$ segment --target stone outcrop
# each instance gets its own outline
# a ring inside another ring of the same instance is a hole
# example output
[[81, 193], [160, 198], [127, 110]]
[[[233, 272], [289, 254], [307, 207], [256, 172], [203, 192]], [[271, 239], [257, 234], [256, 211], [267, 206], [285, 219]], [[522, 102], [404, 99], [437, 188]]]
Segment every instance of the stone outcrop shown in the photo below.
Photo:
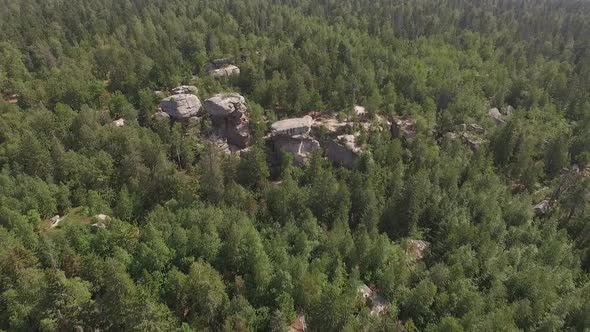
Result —
[[233, 64], [231, 59], [227, 58], [223, 58], [221, 59], [216, 59], [211, 62], [208, 67], [208, 72], [212, 77], [217, 78], [227, 77], [240, 74], [240, 68]]
[[173, 94], [192, 94], [197, 95], [198, 91], [198, 89], [196, 86], [188, 85], [181, 85], [171, 90]]
[[488, 112], [488, 116], [497, 124], [495, 125], [500, 125], [505, 123], [505, 121], [502, 114], [498, 109], [499, 108], [491, 108]]
[[313, 119], [309, 116], [305, 116], [301, 118], [293, 118], [281, 120], [276, 122], [271, 125], [271, 135], [285, 135], [289, 136], [305, 134], [309, 133], [310, 130], [313, 123]]
[[408, 116], [397, 116], [393, 118], [391, 128], [391, 132], [394, 138], [400, 138], [411, 139], [417, 136], [416, 120]]
[[204, 102], [204, 107], [207, 111], [210, 117], [216, 135], [226, 138], [228, 144], [236, 146], [243, 149], [249, 145], [251, 136], [248, 123], [249, 121], [244, 97], [236, 93], [224, 93], [215, 95]]
[[270, 137], [271, 149], [277, 158], [280, 153], [290, 153], [293, 157], [293, 165], [300, 166], [307, 164], [311, 155], [314, 150], [320, 149], [320, 143], [309, 134], [314, 121], [310, 116], [305, 116], [301, 118], [293, 118], [281, 120], [276, 122], [271, 125], [271, 132]]
[[240, 73], [240, 68], [234, 65], [230, 65], [222, 68], [209, 70], [209, 74], [213, 77], [216, 78], [229, 77], [235, 75], [239, 75]]
[[247, 109], [245, 105], [245, 98], [239, 94], [235, 93], [221, 93], [215, 95], [204, 102], [204, 106], [210, 116], [221, 117], [225, 117], [235, 112], [245, 113]]
[[465, 123], [454, 126], [454, 132], [448, 132], [444, 134], [444, 138], [450, 140], [461, 140], [465, 144], [469, 146], [474, 151], [480, 148], [485, 142], [485, 139], [481, 136], [485, 134], [485, 129], [480, 125], [475, 123], [467, 124], [463, 124]]
[[315, 139], [307, 134], [302, 134], [300, 135], [295, 135], [291, 136], [285, 135], [281, 135], [271, 136], [270, 141], [271, 139], [272, 150], [276, 153], [290, 153], [293, 157], [293, 164], [296, 166], [302, 166], [307, 164], [314, 150], [320, 149], [320, 143]]
[[113, 126], [117, 127], [121, 127], [125, 126], [125, 119], [123, 118], [119, 118], [121, 119], [114, 120], [112, 123]]
[[58, 227], [59, 223], [64, 219], [58, 215], [56, 215], [49, 219], [50, 223], [50, 228]]
[[160, 103], [161, 109], [165, 112], [171, 117], [178, 120], [184, 120], [197, 115], [202, 105], [198, 97], [192, 94], [176, 94], [163, 99]]
[[389, 305], [385, 299], [377, 293], [374, 287], [370, 287], [365, 284], [361, 284], [357, 290], [357, 292], [362, 298], [365, 303], [370, 309], [370, 314], [374, 316], [382, 315], [386, 313], [389, 307]]
[[352, 169], [357, 167], [360, 160], [361, 155], [363, 151], [361, 147], [357, 145], [356, 137], [353, 135], [341, 135], [338, 136], [327, 144], [325, 152], [327, 158], [335, 164], [341, 166]]
[[533, 210], [536, 215], [545, 215], [549, 210], [551, 206], [551, 202], [549, 199], [545, 199], [533, 206]]
[[431, 244], [429, 242], [422, 240], [410, 240], [407, 242], [406, 249], [406, 254], [413, 260], [420, 260], [424, 257], [426, 252], [430, 247]]
[[296, 315], [296, 319], [292, 322], [291, 323], [288, 328], [288, 332], [304, 332], [307, 330], [307, 326], [305, 318], [305, 316], [301, 314]]

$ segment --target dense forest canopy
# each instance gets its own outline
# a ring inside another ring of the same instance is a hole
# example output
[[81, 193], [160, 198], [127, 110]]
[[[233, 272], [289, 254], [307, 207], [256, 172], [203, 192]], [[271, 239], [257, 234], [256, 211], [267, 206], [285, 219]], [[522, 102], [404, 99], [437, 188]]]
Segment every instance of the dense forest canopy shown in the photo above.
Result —
[[[0, 331], [476, 331], [583, 331], [590, 328], [590, 1], [521, 0], [133, 0], [0, 0]], [[219, 123], [210, 113], [181, 122], [158, 110], [164, 97], [172, 105], [195, 93], [208, 111], [222, 96], [241, 112], [235, 128], [248, 122], [248, 148], [228, 154], [212, 136]], [[301, 161], [297, 153], [274, 153], [269, 140], [280, 136], [273, 121], [306, 116], [347, 125], [346, 133], [333, 140], [325, 127], [314, 128], [314, 136], [280, 138], [318, 146]], [[355, 142], [353, 163], [336, 165], [324, 141], [338, 148]], [[216, 60], [239, 68], [239, 74], [210, 75]], [[196, 86], [188, 94], [171, 92], [178, 85]]]

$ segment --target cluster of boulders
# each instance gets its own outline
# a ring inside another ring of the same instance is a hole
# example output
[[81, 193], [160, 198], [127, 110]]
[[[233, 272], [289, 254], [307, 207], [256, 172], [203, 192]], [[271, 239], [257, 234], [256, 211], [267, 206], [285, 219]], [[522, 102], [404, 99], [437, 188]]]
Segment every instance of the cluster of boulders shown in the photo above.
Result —
[[[336, 165], [352, 169], [357, 167], [364, 151], [360, 138], [362, 131], [389, 130], [393, 137], [405, 140], [411, 140], [416, 137], [418, 132], [416, 118], [409, 116], [394, 116], [389, 123], [383, 116], [377, 116], [371, 123], [368, 113], [364, 107], [357, 105], [354, 109], [354, 121], [332, 113], [315, 113], [299, 118], [290, 118], [277, 121], [271, 125], [271, 133], [266, 137], [272, 156], [271, 161], [278, 161], [281, 154], [286, 153], [292, 155], [294, 165], [299, 166], [307, 164], [313, 152], [319, 149], [325, 157]], [[237, 93], [219, 93], [202, 102], [197, 95], [199, 89], [190, 85], [183, 85], [172, 89], [172, 95], [161, 99], [160, 109], [153, 117], [162, 120], [168, 119], [199, 122], [202, 116], [207, 115], [212, 122], [212, 137], [223, 145], [228, 152], [244, 151], [251, 143], [248, 109], [244, 97]], [[474, 150], [479, 149], [485, 141], [486, 130], [477, 123], [459, 124], [450, 132], [442, 136], [446, 139], [460, 140]], [[501, 109], [493, 108], [488, 111], [488, 115], [498, 124], [505, 123], [504, 117], [515, 111], [510, 105]], [[212, 60], [209, 68], [210, 72], [233, 67], [230, 59]], [[125, 124], [113, 123], [117, 126]]]
[[219, 93], [206, 100], [202, 103], [196, 94], [199, 90], [193, 86], [184, 85], [172, 89], [172, 95], [168, 97], [163, 98], [160, 103], [160, 109], [154, 114], [154, 118], [161, 120], [173, 119], [180, 121], [188, 121], [199, 122], [204, 113], [200, 110], [204, 109], [209, 117], [213, 126], [213, 135], [224, 139], [227, 144], [233, 146], [243, 149], [247, 148], [250, 143], [251, 136], [248, 124], [249, 120], [247, 109], [244, 97], [236, 93]]

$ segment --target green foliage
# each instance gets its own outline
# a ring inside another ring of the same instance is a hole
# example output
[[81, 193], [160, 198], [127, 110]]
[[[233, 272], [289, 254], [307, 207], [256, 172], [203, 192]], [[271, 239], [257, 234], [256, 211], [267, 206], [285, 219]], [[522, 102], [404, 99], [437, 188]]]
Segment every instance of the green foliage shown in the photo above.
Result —
[[[302, 313], [310, 331], [582, 331], [590, 327], [590, 198], [590, 107], [589, 4], [582, 2], [528, 1], [310, 1], [127, 1], [97, 0], [45, 1], [4, 1], [0, 15], [0, 330], [15, 331], [283, 331]], [[289, 116], [300, 116], [313, 111], [351, 119], [365, 151], [356, 170], [333, 167], [317, 152], [306, 167], [294, 167], [292, 156], [285, 155], [277, 168], [264, 142], [270, 122]], [[239, 91], [247, 99], [252, 148], [230, 156], [208, 138], [211, 122], [160, 121], [153, 118], [159, 96], [180, 83], [198, 85], [201, 100], [221, 91]], [[459, 140], [444, 138], [462, 124], [482, 124], [481, 146], [473, 151]], [[229, 56], [241, 68], [240, 76], [216, 80], [206, 73], [209, 60]], [[416, 118], [417, 138], [393, 139], [385, 123], [400, 115]], [[361, 283], [370, 286], [388, 306], [384, 315], [371, 314], [372, 300], [364, 300], [358, 292]], [[365, 106], [372, 122], [383, 128], [362, 129], [352, 106]], [[486, 112], [494, 106], [506, 113], [510, 104], [515, 112], [503, 115], [504, 124], [496, 124]], [[411, 248], [412, 240], [428, 240], [429, 246], [421, 256]], [[550, 198], [550, 210], [536, 215], [531, 205]], [[113, 119], [125, 118], [125, 127], [112, 126]], [[55, 215], [62, 217], [57, 225], [49, 220]]]

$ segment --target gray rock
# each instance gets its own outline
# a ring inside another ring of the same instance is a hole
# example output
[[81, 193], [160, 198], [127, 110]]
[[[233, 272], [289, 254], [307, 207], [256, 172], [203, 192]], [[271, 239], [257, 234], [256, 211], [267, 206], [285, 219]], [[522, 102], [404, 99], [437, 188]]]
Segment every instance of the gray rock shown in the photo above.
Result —
[[310, 130], [313, 123], [313, 119], [309, 116], [305, 116], [301, 118], [293, 118], [281, 120], [276, 122], [271, 125], [271, 135], [285, 135], [289, 136], [305, 134], [309, 133]]
[[245, 98], [239, 94], [235, 93], [223, 93], [215, 95], [204, 102], [204, 107], [211, 116], [224, 117], [228, 116], [232, 113], [236, 111], [243, 113], [247, 111], [245, 104]]
[[240, 68], [234, 65], [229, 65], [221, 68], [211, 69], [210, 68], [209, 73], [210, 75], [215, 78], [229, 77], [235, 75], [239, 75], [240, 73]]
[[115, 120], [112, 122], [113, 126], [117, 127], [121, 127], [125, 126], [125, 119], [121, 118], [116, 120]]
[[481, 125], [474, 123], [467, 125], [467, 130], [471, 132], [479, 134], [484, 134], [485, 132], [485, 130]]
[[282, 135], [272, 136], [271, 139], [273, 150], [280, 153], [288, 153], [294, 156], [293, 165], [300, 166], [307, 164], [314, 150], [320, 149], [320, 145], [318, 141], [306, 134], [301, 135], [296, 135], [292, 136]]
[[160, 102], [160, 106], [164, 112], [166, 112], [170, 117], [181, 120], [196, 116], [201, 107], [201, 103], [198, 97], [192, 94], [176, 94], [169, 97], [165, 98]]
[[172, 93], [175, 94], [192, 94], [197, 95], [198, 91], [198, 89], [196, 86], [188, 85], [182, 85], [172, 89]]
[[204, 106], [209, 114], [216, 134], [226, 139], [228, 144], [237, 146], [241, 149], [248, 147], [250, 143], [251, 134], [249, 128], [249, 121], [244, 97], [236, 93], [222, 93], [214, 96], [208, 99], [204, 102]]
[[161, 110], [158, 111], [153, 114], [154, 119], [155, 119], [159, 121], [165, 120], [169, 120], [170, 119], [170, 115], [167, 113]]
[[354, 135], [341, 135], [329, 142], [325, 150], [327, 159], [340, 166], [352, 169], [357, 167], [363, 150], [357, 145], [356, 138]]
[[549, 199], [545, 199], [533, 206], [533, 211], [534, 211], [536, 215], [544, 215], [549, 211], [551, 204], [550, 200]]
[[398, 138], [412, 139], [412, 138], [416, 137], [417, 133], [416, 123], [415, 119], [408, 116], [397, 116], [393, 118], [391, 130], [393, 137]]
[[504, 121], [503, 116], [501, 113], [498, 109], [499, 108], [493, 108], [488, 111], [488, 116], [494, 120], [497, 126], [505, 123], [505, 119]]

